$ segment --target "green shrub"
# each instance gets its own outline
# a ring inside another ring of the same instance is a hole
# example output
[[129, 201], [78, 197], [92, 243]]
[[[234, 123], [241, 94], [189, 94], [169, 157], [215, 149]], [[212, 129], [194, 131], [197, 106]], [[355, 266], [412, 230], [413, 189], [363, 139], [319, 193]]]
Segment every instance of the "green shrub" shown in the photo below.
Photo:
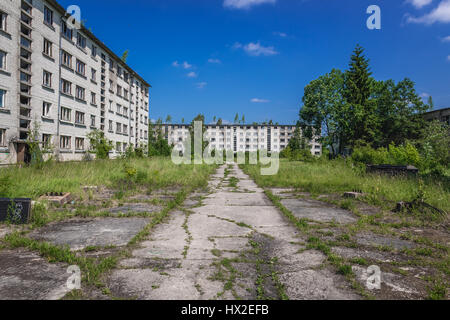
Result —
[[107, 139], [102, 131], [98, 130], [92, 130], [87, 136], [87, 137], [90, 141], [90, 145], [91, 145], [93, 151], [95, 152], [97, 159], [108, 159], [109, 157], [109, 152], [113, 149], [113, 145], [111, 141]]
[[374, 149], [368, 146], [357, 148], [354, 151], [351, 158], [355, 163], [360, 163], [376, 165], [384, 164], [397, 165], [413, 165], [420, 169], [424, 169], [424, 162], [419, 152], [416, 147], [409, 143], [400, 146], [390, 145], [388, 149], [384, 148]]

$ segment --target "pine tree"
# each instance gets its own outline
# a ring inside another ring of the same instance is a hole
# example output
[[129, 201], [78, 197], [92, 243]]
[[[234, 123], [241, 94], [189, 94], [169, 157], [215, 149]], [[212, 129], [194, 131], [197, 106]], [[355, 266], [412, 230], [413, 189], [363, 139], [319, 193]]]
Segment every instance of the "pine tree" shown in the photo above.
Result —
[[239, 121], [239, 117], [238, 113], [236, 113], [234, 121], [234, 123], [238, 123]]
[[429, 95], [428, 100], [428, 104], [429, 110], [433, 110], [434, 108], [434, 103], [431, 95], [430, 97]]
[[357, 45], [350, 60], [349, 68], [346, 72], [345, 76], [344, 91], [344, 97], [347, 103], [346, 108], [347, 123], [349, 124], [348, 136], [342, 137], [340, 147], [347, 145], [354, 146], [358, 144], [371, 144], [375, 137], [377, 124], [374, 111], [375, 105], [368, 100], [371, 94], [372, 82], [371, 73], [369, 65], [369, 61], [364, 54], [364, 50], [361, 46]]

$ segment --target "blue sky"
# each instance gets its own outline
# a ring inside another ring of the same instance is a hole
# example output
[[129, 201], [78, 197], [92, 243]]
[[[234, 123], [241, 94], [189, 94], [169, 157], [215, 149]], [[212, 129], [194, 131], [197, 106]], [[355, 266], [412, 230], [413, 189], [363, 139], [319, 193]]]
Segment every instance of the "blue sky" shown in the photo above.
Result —
[[[204, 113], [209, 123], [214, 115], [232, 122], [236, 113], [245, 114], [247, 122], [271, 120], [288, 125], [297, 121], [304, 87], [312, 80], [334, 68], [346, 69], [352, 51], [357, 43], [365, 47], [376, 80], [393, 79], [398, 81], [407, 76], [416, 82], [416, 90], [424, 97], [432, 95], [436, 108], [450, 107], [450, 0], [215, 0], [59, 0], [64, 7], [75, 4], [81, 7], [82, 18], [97, 36], [120, 56], [126, 49], [130, 50], [128, 64], [152, 85], [150, 118], [165, 118], [169, 113], [177, 123], [184, 117], [187, 123], [198, 113]], [[381, 30], [370, 30], [366, 27], [367, 7], [374, 4], [381, 8]]]

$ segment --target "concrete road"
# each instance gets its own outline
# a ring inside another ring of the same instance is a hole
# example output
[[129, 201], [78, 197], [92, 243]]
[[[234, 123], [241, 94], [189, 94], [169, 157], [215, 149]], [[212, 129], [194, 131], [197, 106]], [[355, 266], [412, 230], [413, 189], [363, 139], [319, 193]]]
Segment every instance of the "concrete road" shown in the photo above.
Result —
[[306, 240], [272, 203], [258, 186], [234, 164], [221, 166], [209, 181], [210, 194], [197, 194], [186, 201], [184, 209], [172, 213], [168, 222], [158, 225], [141, 247], [133, 251], [131, 257], [120, 262], [120, 268], [115, 270], [108, 279], [107, 284], [113, 296], [124, 298], [161, 300], [172, 299], [342, 299], [356, 299], [360, 298], [351, 290], [343, 277], [328, 269], [324, 264], [325, 257], [321, 252], [313, 250], [302, 251]]

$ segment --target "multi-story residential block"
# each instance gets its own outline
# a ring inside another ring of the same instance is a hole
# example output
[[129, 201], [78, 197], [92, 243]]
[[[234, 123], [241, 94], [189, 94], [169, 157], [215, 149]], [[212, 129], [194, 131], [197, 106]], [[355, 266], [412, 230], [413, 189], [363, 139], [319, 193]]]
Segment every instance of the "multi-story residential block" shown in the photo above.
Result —
[[444, 109], [434, 110], [423, 114], [423, 118], [428, 121], [438, 120], [450, 126], [450, 108], [442, 108]]
[[80, 160], [90, 147], [86, 135], [94, 129], [103, 131], [107, 139], [113, 141], [115, 149], [112, 153], [113, 158], [131, 146], [146, 145], [148, 140], [149, 84], [143, 79], [86, 28], [82, 26], [77, 29], [70, 24], [69, 17], [64, 8], [53, 0], [8, 0], [0, 2], [0, 164], [6, 164], [27, 161], [29, 157], [27, 141], [31, 130], [38, 132], [40, 142], [50, 147], [60, 160]]
[[[210, 149], [220, 150], [231, 150], [234, 152], [252, 152], [265, 149], [269, 152], [280, 152], [287, 147], [294, 134], [296, 127], [291, 125], [265, 125], [261, 124], [255, 125], [236, 125], [205, 125], [206, 135], [205, 133], [206, 140]], [[162, 134], [169, 144], [174, 146], [179, 151], [184, 152], [184, 143], [190, 136], [190, 125], [184, 124], [161, 124], [160, 129]], [[322, 145], [315, 139], [309, 142], [311, 149], [311, 154], [319, 156], [322, 154]], [[154, 125], [153, 129], [155, 133], [159, 130], [159, 125]]]

